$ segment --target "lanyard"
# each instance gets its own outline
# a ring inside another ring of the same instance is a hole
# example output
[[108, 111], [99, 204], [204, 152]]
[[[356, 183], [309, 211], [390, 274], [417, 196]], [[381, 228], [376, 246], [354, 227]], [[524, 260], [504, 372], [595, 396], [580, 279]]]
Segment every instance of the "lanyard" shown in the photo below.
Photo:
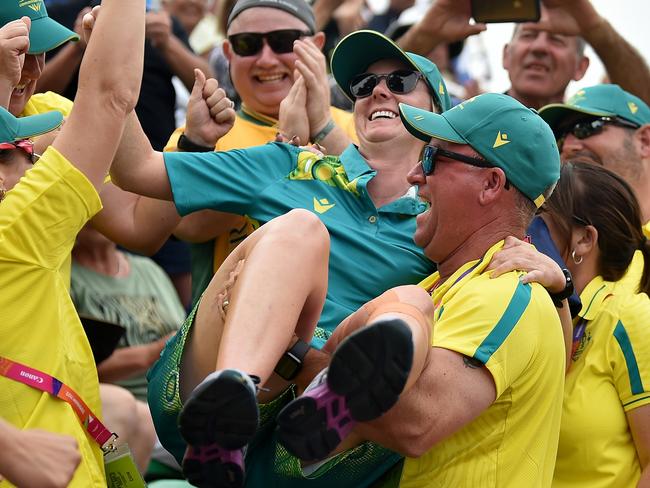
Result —
[[110, 432], [84, 402], [77, 393], [59, 380], [45, 373], [22, 364], [0, 356], [0, 375], [47, 393], [68, 403], [71, 407], [88, 433], [99, 445], [104, 453], [115, 450], [113, 443], [117, 438], [117, 434]]
[[[481, 264], [483, 257], [478, 262], [463, 272], [454, 282], [449, 288], [450, 289]], [[428, 293], [432, 296], [435, 291], [443, 282], [440, 280], [433, 284]], [[434, 310], [438, 310], [442, 303], [442, 298], [436, 303], [434, 303]]]
[[573, 330], [573, 337], [572, 346], [571, 357], [573, 357], [579, 347], [585, 332], [588, 322], [585, 318], [581, 318], [576, 325]]

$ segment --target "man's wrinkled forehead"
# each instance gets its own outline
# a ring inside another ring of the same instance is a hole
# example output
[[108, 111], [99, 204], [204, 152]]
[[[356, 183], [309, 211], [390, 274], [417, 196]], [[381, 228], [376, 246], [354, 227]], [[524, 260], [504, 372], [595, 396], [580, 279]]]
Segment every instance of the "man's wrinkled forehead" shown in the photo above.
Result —
[[575, 36], [555, 33], [541, 26], [537, 23], [531, 22], [526, 22], [524, 23], [516, 23], [513, 29], [512, 37], [510, 42], [516, 41], [520, 34], [532, 32], [536, 34], [542, 32], [546, 32], [550, 36], [554, 36], [563, 39], [568, 43], [576, 47], [577, 52], [581, 57], [584, 53], [585, 42], [579, 36]]

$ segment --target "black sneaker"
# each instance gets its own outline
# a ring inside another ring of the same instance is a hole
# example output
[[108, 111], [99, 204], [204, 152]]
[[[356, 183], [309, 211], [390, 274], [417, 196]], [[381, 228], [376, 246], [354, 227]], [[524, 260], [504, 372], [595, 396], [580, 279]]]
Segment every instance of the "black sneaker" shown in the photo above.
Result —
[[239, 371], [226, 369], [210, 374], [194, 389], [179, 415], [179, 430], [188, 445], [183, 462], [183, 473], [192, 484], [201, 488], [237, 488], [244, 485], [244, 449], [257, 430], [259, 414], [254, 380], [248, 375]]
[[279, 440], [290, 453], [303, 460], [310, 461], [324, 459], [350, 432], [356, 423], [376, 419], [392, 407], [397, 401], [406, 383], [413, 362], [413, 347], [411, 330], [402, 319], [387, 319], [375, 322], [359, 330], [342, 341], [333, 355], [328, 369], [321, 372], [312, 382], [303, 394], [281, 410], [277, 419]]

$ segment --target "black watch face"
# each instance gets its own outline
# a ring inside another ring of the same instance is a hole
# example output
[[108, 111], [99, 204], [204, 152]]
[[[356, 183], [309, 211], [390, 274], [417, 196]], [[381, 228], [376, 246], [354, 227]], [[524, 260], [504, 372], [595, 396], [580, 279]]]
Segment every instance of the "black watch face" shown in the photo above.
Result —
[[279, 376], [285, 379], [290, 380], [294, 378], [298, 372], [300, 368], [301, 364], [296, 360], [291, 358], [284, 354], [277, 364], [274, 370]]

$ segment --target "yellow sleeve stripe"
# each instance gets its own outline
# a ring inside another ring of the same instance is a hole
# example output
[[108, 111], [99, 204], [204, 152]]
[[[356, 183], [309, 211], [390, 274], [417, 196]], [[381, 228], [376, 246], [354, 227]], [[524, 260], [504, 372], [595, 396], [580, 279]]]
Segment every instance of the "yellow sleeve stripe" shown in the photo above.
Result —
[[507, 307], [502, 316], [492, 330], [483, 341], [474, 354], [474, 358], [486, 364], [490, 358], [506, 339], [520, 319], [530, 302], [531, 296], [531, 286], [527, 284], [518, 283], [514, 293]]

